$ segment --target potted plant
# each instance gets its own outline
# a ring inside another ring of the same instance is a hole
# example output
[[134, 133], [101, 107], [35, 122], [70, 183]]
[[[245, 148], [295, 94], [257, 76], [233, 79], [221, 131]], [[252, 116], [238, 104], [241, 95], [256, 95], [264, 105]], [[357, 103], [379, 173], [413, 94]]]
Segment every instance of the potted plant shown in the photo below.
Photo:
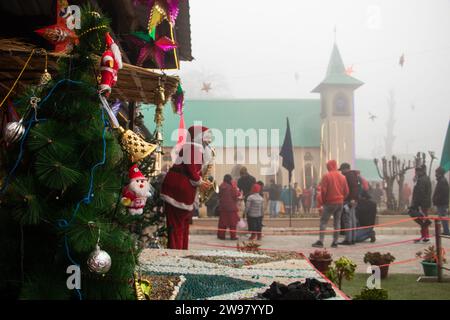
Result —
[[353, 261], [346, 257], [342, 257], [335, 261], [334, 260], [334, 265], [330, 267], [326, 274], [329, 280], [338, 285], [338, 288], [341, 289], [343, 279], [352, 280], [354, 276], [357, 265]]
[[388, 300], [388, 291], [384, 289], [375, 289], [377, 288], [369, 289], [368, 287], [364, 287], [360, 294], [355, 296], [352, 300]]
[[389, 268], [389, 264], [391, 264], [394, 260], [395, 262], [395, 257], [389, 253], [382, 254], [379, 252], [367, 252], [364, 257], [364, 263], [368, 263], [372, 265], [379, 266], [381, 279], [385, 279], [387, 277]]
[[[425, 276], [437, 276], [438, 270], [437, 266], [438, 258], [437, 251], [434, 246], [433, 244], [426, 249], [422, 252], [420, 251], [416, 253], [416, 257], [421, 258], [423, 259], [421, 263], [422, 264]], [[446, 263], [445, 255], [445, 251], [441, 249], [442, 263]]]
[[321, 250], [316, 250], [309, 255], [309, 259], [316, 269], [323, 273], [327, 272], [330, 264], [331, 264], [332, 260], [332, 255], [325, 249]]

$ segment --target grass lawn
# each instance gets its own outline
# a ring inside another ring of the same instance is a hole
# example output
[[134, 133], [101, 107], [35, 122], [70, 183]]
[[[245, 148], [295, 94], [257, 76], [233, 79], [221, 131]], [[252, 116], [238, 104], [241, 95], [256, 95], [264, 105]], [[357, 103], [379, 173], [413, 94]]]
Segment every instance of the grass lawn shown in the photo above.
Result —
[[[381, 288], [386, 289], [390, 300], [450, 300], [450, 282], [444, 283], [429, 283], [417, 282], [419, 275], [409, 274], [389, 274], [387, 278], [381, 281]], [[346, 294], [351, 297], [359, 294], [362, 288], [366, 286], [366, 282], [369, 275], [367, 274], [356, 274], [352, 281], [343, 280], [342, 291]]]

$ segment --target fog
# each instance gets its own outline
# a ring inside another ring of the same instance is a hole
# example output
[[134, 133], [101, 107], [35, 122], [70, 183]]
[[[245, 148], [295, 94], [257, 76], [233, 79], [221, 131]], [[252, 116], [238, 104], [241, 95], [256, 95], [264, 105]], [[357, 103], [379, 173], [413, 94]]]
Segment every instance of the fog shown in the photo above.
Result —
[[[366, 83], [355, 92], [356, 128], [356, 152], [358, 157], [372, 157], [384, 154], [384, 141], [388, 111], [387, 99], [390, 89], [394, 91], [396, 106], [396, 119], [394, 153], [401, 154], [432, 150], [440, 157], [450, 114], [450, 0], [383, 0], [313, 0], [305, 1], [283, 0], [191, 0], [191, 26], [194, 61], [182, 63], [181, 74], [187, 99], [202, 98], [319, 98], [318, 94], [309, 93], [324, 77], [335, 37], [346, 67], [354, 66], [352, 76]], [[201, 90], [203, 82], [211, 83], [212, 90], [208, 93]], [[404, 67], [398, 65], [402, 53], [405, 57]], [[369, 119], [369, 112], [377, 117], [374, 121]]]

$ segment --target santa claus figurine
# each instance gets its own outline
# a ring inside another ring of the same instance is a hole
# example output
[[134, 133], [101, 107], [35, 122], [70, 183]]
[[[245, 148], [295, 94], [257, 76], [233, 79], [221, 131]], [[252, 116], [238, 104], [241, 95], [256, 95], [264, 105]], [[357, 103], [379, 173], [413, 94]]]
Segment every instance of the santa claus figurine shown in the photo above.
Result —
[[210, 149], [209, 145], [211, 141], [211, 132], [208, 128], [201, 126], [193, 126], [188, 129], [188, 136], [185, 143], [179, 153], [174, 165], [169, 170], [163, 181], [161, 189], [161, 197], [165, 203], [164, 209], [168, 230], [168, 245], [169, 249], [188, 249], [189, 225], [193, 212], [198, 206], [196, 202], [199, 190], [205, 190], [211, 187], [211, 183], [201, 177], [206, 165], [211, 161]]
[[124, 206], [128, 207], [128, 212], [132, 215], [139, 215], [143, 214], [143, 209], [145, 206], [148, 197], [151, 196], [151, 187], [147, 179], [140, 171], [136, 164], [130, 168], [129, 173], [129, 177], [130, 181], [128, 185], [123, 189], [121, 202]]
[[106, 33], [105, 38], [107, 49], [103, 54], [101, 58], [100, 67], [101, 75], [101, 79], [99, 87], [99, 92], [103, 94], [107, 97], [110, 95], [112, 87], [116, 84], [118, 77], [118, 70], [122, 69], [123, 65], [122, 60], [122, 56], [119, 48], [112, 38], [109, 33]]

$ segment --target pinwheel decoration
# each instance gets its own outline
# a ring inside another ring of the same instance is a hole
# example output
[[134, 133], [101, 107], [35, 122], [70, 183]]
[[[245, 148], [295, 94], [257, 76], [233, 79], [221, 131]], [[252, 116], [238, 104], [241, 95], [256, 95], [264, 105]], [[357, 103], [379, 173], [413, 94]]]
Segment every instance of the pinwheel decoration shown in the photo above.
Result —
[[183, 114], [184, 108], [184, 92], [180, 83], [179, 82], [176, 93], [172, 95], [172, 102], [173, 112], [181, 116]]
[[143, 32], [136, 32], [129, 36], [129, 40], [135, 45], [139, 48], [139, 53], [137, 58], [136, 65], [143, 66], [145, 62], [149, 59], [153, 60], [159, 69], [165, 69], [165, 54], [169, 51], [177, 48], [176, 42], [169, 38], [165, 36], [160, 37], [156, 40], [153, 39], [150, 34]]

